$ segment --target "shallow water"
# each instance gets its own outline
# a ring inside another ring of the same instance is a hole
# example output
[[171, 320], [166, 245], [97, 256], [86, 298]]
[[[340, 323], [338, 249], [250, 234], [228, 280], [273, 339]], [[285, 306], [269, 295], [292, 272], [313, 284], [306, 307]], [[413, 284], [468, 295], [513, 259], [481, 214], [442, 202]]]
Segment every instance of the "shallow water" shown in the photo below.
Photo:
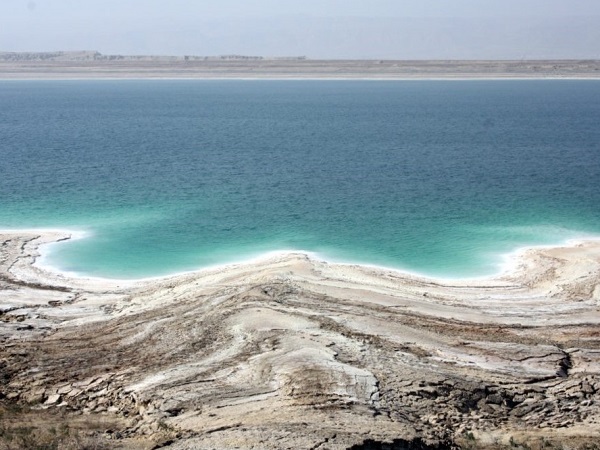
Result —
[[104, 81], [2, 81], [0, 87], [0, 228], [52, 227], [88, 231], [90, 237], [54, 246], [46, 261], [62, 270], [119, 278], [154, 276], [245, 259], [269, 251], [287, 249], [311, 251], [331, 260], [375, 264], [440, 276], [480, 276], [497, 271], [502, 254], [524, 245], [557, 243], [569, 238], [600, 234], [600, 82], [567, 80], [489, 81], [198, 81]]

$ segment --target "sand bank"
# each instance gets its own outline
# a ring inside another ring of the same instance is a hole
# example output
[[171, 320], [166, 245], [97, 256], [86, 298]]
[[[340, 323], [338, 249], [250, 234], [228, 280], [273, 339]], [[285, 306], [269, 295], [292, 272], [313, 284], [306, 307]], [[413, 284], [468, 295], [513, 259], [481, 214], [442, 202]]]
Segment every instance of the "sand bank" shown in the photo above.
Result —
[[484, 280], [435, 280], [378, 268], [327, 263], [300, 253], [278, 254], [249, 263], [219, 267], [173, 277], [129, 282], [68, 277], [34, 266], [41, 245], [69, 237], [63, 232], [1, 232], [0, 275], [0, 328], [2, 373], [6, 382], [0, 388], [5, 402], [29, 403], [48, 410], [122, 418], [124, 424], [119, 436], [144, 437], [153, 443], [171, 441], [168, 448], [318, 448], [341, 449], [363, 444], [367, 439], [411, 445], [426, 441], [432, 448], [446, 448], [472, 436], [484, 446], [510, 438], [534, 443], [543, 438], [561, 442], [597, 442], [600, 416], [600, 241], [585, 241], [561, 247], [531, 249], [516, 255], [510, 271]]

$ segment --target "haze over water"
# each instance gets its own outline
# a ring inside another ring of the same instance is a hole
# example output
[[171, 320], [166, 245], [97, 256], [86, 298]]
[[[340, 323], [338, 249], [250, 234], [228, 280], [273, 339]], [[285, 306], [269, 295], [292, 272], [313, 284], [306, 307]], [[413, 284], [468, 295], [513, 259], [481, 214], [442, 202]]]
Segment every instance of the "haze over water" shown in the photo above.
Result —
[[61, 270], [118, 278], [155, 276], [246, 259], [269, 251], [294, 249], [315, 252], [326, 259], [388, 266], [438, 276], [477, 276], [497, 272], [502, 254], [526, 245], [559, 243], [569, 238], [600, 234], [600, 82], [567, 80], [489, 81], [215, 81], [160, 81], [0, 81], [0, 228], [63, 228], [88, 231], [89, 237], [54, 246], [46, 261]]

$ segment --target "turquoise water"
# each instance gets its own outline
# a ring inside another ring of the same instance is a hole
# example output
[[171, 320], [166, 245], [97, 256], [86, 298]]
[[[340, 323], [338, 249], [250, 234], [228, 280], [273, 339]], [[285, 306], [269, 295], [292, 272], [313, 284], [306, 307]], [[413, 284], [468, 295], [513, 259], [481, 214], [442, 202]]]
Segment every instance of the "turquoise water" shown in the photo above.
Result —
[[155, 276], [246, 259], [270, 251], [288, 249], [311, 251], [329, 260], [375, 264], [440, 276], [477, 276], [497, 272], [502, 254], [526, 245], [556, 243], [575, 237], [600, 234], [600, 81], [554, 80], [500, 81], [2, 81], [0, 89], [0, 228], [64, 228], [87, 231], [89, 237], [54, 246], [47, 261], [61, 270], [118, 278]]

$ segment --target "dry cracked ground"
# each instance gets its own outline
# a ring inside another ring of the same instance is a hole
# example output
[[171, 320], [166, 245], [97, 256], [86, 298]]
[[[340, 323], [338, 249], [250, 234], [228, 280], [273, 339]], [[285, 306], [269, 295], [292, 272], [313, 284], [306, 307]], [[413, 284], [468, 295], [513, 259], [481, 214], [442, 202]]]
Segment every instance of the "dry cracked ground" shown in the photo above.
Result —
[[34, 267], [40, 245], [69, 237], [62, 232], [6, 233], [0, 234], [0, 449], [34, 448], [231, 449], [353, 449], [600, 448], [600, 243], [590, 241], [559, 248], [530, 250], [515, 258], [515, 267], [505, 275], [484, 280], [436, 281], [373, 268], [330, 264], [296, 253], [274, 256], [264, 260], [169, 278], [132, 282], [68, 278]]

